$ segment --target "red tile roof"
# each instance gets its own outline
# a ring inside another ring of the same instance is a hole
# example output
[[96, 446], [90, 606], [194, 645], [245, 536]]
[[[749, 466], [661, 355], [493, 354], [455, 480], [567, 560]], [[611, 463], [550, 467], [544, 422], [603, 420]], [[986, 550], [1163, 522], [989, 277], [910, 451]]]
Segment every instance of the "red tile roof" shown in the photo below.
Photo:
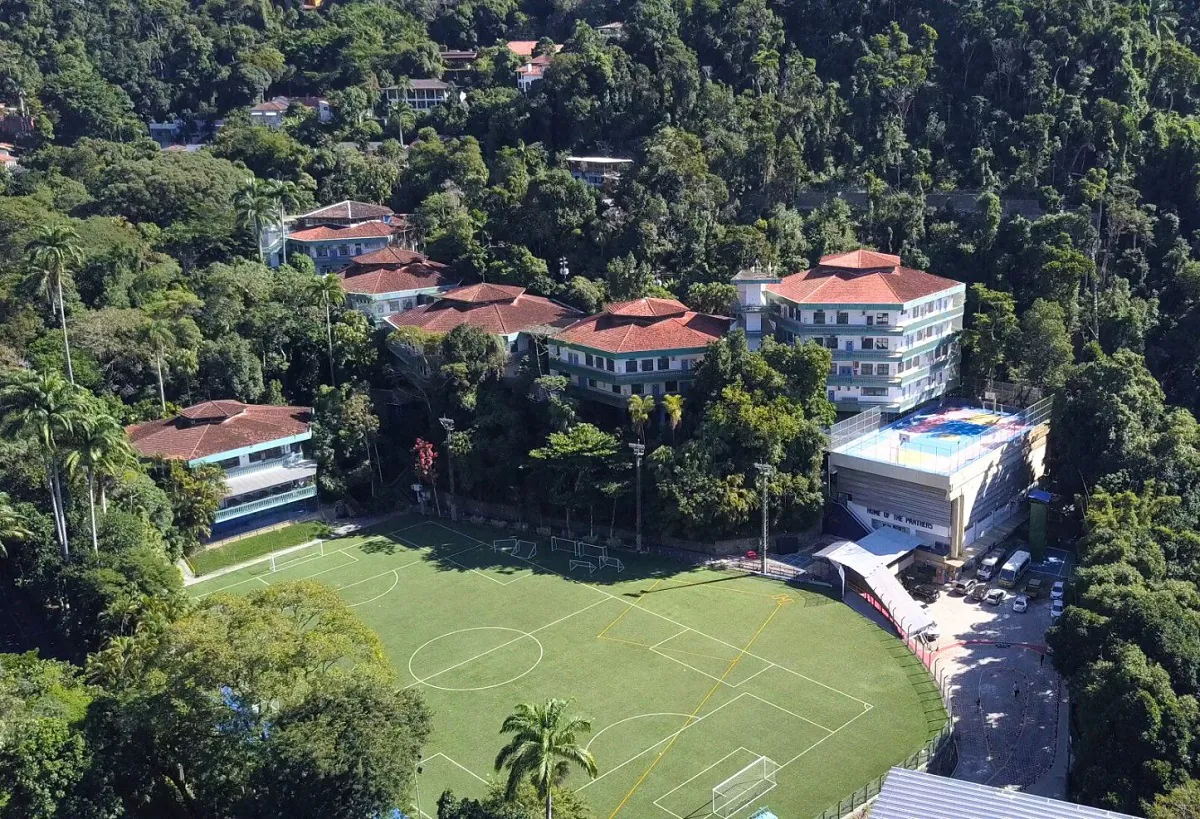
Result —
[[289, 234], [288, 240], [302, 242], [333, 241], [351, 239], [376, 238], [389, 236], [395, 233], [395, 226], [379, 221], [369, 221], [357, 225], [342, 227], [319, 226], [295, 231]]
[[384, 206], [350, 200], [346, 200], [341, 202], [312, 211], [297, 218], [310, 220], [329, 219], [356, 220], [380, 219], [394, 214], [392, 209]]
[[[556, 340], [614, 354], [643, 353], [677, 349], [701, 348], [726, 334], [733, 319], [684, 310], [664, 317], [650, 317], [646, 314], [612, 314], [611, 309], [606, 312], [586, 318], [572, 325], [556, 335]], [[647, 301], [679, 304], [670, 300], [650, 299], [615, 306], [620, 308]]]
[[338, 273], [343, 289], [349, 293], [373, 295], [446, 287], [457, 283], [445, 264], [429, 260], [421, 254], [394, 246], [388, 247], [355, 257], [349, 267]]
[[898, 256], [865, 250], [822, 257], [819, 265], [809, 270], [794, 274], [766, 287], [767, 291], [798, 304], [901, 304], [960, 286], [959, 282], [914, 269], [903, 267]]
[[234, 401], [210, 401], [184, 409], [177, 417], [128, 426], [126, 432], [133, 446], [144, 456], [183, 460], [192, 460], [293, 436], [308, 431], [312, 408], [280, 406], [249, 405]]
[[[431, 332], [446, 333], [463, 324], [469, 324], [491, 333], [505, 335], [546, 327], [565, 327], [573, 323], [580, 315], [578, 311], [542, 297], [525, 294], [523, 288], [484, 284], [470, 286], [451, 291], [438, 301], [390, 316], [386, 320], [394, 327], [416, 327]], [[510, 291], [506, 298], [488, 298], [482, 301], [467, 292], [467, 298], [461, 298], [463, 291], [478, 291], [485, 287], [492, 291]]]
[[279, 96], [255, 105], [251, 108], [251, 112], [261, 112], [265, 113], [272, 112], [283, 112], [287, 110], [290, 104], [289, 98], [283, 96]]
[[610, 304], [606, 307], [604, 312], [616, 316], [643, 317], [664, 317], [678, 315], [687, 312], [688, 308], [682, 303], [674, 299], [654, 298], [642, 298], [630, 301]]
[[441, 298], [459, 302], [479, 304], [501, 301], [511, 301], [518, 298], [525, 293], [525, 289], [517, 286], [499, 285], [488, 283], [482, 283], [455, 289], [444, 294]]

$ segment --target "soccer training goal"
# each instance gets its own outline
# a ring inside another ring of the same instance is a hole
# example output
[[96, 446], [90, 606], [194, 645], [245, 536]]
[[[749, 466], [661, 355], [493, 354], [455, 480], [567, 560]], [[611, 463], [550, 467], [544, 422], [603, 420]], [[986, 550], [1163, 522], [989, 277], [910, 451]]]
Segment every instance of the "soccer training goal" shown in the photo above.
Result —
[[512, 538], [506, 539], [498, 539], [493, 541], [492, 547], [494, 552], [513, 552], [517, 546], [519, 540]]
[[305, 544], [276, 553], [270, 557], [270, 571], [274, 572], [290, 566], [324, 556], [324, 547], [325, 543], [322, 539], [311, 543]]
[[518, 540], [511, 552], [513, 557], [524, 560], [530, 560], [536, 556], [537, 552], [537, 543], [523, 540]]
[[571, 539], [551, 536], [551, 548], [552, 552], [566, 552], [572, 555], [579, 555], [579, 542]]
[[760, 756], [747, 766], [720, 783], [712, 789], [712, 814], [727, 819], [776, 787], [776, 776], [780, 766], [766, 756]]

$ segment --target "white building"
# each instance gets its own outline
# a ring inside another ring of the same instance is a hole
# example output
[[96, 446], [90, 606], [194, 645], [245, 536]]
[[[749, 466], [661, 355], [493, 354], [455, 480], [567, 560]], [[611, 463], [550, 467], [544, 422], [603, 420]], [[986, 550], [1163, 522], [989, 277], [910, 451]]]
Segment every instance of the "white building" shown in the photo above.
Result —
[[945, 394], [958, 380], [958, 333], [962, 330], [965, 284], [902, 266], [899, 256], [861, 250], [826, 256], [812, 269], [778, 279], [771, 271], [751, 270], [740, 273], [732, 279], [739, 292], [739, 320], [753, 345], [767, 332], [783, 343], [817, 342], [832, 351], [833, 366], [827, 382], [828, 398], [841, 412], [856, 412], [876, 406], [890, 413], [902, 412]]
[[911, 535], [922, 544], [924, 561], [956, 570], [975, 554], [971, 547], [985, 535], [1023, 515], [1025, 494], [1042, 477], [1052, 399], [1044, 399], [1025, 409], [952, 403], [920, 411], [883, 426], [881, 413], [873, 411], [839, 423], [831, 431], [828, 456], [831, 498], [842, 505], [867, 530], [889, 527]]
[[376, 325], [383, 325], [388, 318], [413, 309], [459, 286], [461, 282], [446, 265], [429, 259], [422, 254], [393, 244], [380, 249], [354, 258], [349, 266], [338, 273], [349, 305], [367, 315]]
[[406, 104], [414, 110], [421, 111], [426, 111], [445, 103], [451, 90], [451, 85], [441, 80], [435, 79], [411, 79], [404, 85], [391, 86], [383, 89], [389, 107], [401, 103]]

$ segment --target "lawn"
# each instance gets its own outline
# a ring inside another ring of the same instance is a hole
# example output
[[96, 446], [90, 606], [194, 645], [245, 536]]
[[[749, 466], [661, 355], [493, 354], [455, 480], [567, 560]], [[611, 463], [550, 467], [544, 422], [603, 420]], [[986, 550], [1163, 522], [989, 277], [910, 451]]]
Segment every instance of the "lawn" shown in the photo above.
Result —
[[740, 818], [766, 805], [779, 816], [810, 818], [912, 754], [943, 727], [944, 711], [927, 673], [898, 640], [836, 601], [770, 580], [621, 554], [624, 569], [569, 567], [572, 556], [540, 540], [529, 560], [491, 546], [506, 534], [468, 525], [423, 520], [397, 523], [391, 533], [330, 541], [316, 554], [264, 575], [260, 567], [192, 585], [192, 595], [247, 591], [276, 582], [310, 577], [331, 584], [379, 635], [405, 686], [421, 688], [435, 713], [435, 732], [425, 751], [419, 816], [432, 817], [437, 796], [447, 787], [464, 796], [484, 793], [501, 740], [498, 729], [515, 702], [574, 697], [575, 710], [591, 719], [590, 748], [600, 766], [597, 780], [571, 775], [598, 817], [681, 819], [711, 815], [712, 787], [764, 756], [779, 767], [774, 781], [749, 787]]
[[195, 574], [202, 575], [282, 549], [308, 542], [328, 532], [328, 525], [320, 521], [308, 521], [292, 524], [282, 528], [240, 539], [218, 547], [207, 549], [190, 556], [188, 562]]

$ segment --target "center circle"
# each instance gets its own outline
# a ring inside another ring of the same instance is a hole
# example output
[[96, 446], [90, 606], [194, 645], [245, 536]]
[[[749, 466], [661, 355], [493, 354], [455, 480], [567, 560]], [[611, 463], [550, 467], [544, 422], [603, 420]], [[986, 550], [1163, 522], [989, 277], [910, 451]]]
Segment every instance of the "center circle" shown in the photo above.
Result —
[[[544, 648], [538, 639], [531, 633], [507, 627], [487, 626], [455, 630], [431, 639], [416, 649], [410, 657], [408, 664], [409, 673], [417, 682], [431, 688], [449, 692], [466, 692], [486, 690], [509, 684], [525, 676], [539, 665], [544, 655]], [[451, 672], [476, 660], [481, 659], [515, 646], [523, 645], [530, 641], [537, 646], [537, 657], [525, 670], [501, 681], [487, 685], [460, 687], [445, 685], [432, 681], [436, 678], [441, 678]], [[421, 653], [435, 646], [441, 641], [461, 635], [476, 632], [501, 632], [511, 636], [498, 642], [495, 646], [477, 652], [457, 662], [450, 662], [440, 669], [423, 677], [414, 671], [414, 664]]]

